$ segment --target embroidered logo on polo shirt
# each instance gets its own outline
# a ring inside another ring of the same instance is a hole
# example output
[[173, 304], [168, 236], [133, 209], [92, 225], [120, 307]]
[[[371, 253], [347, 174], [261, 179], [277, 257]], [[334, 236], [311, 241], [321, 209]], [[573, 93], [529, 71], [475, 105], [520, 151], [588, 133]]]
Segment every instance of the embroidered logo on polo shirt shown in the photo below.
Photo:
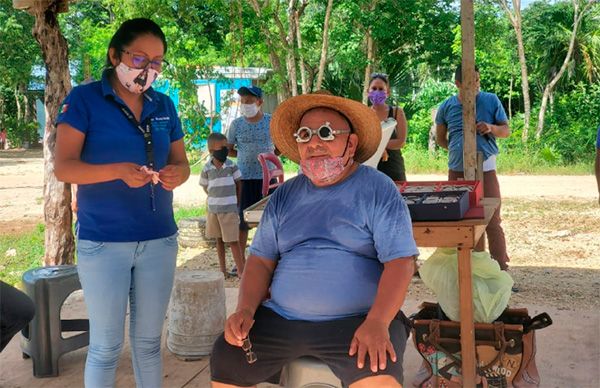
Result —
[[60, 108], [59, 110], [61, 115], [62, 114], [66, 113], [68, 109], [68, 105], [67, 103], [63, 103]]
[[159, 132], [164, 131], [168, 131], [170, 127], [170, 120], [171, 120], [169, 116], [165, 116], [161, 117], [154, 117], [151, 119], [152, 129], [155, 131]]

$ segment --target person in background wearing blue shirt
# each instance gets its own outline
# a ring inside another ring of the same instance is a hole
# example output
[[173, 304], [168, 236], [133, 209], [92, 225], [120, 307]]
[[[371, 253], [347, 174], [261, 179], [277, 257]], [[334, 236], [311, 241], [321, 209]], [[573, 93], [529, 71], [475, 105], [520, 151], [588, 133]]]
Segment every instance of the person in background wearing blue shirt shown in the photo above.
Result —
[[[476, 66], [476, 107], [477, 151], [483, 153], [484, 159], [483, 165], [484, 177], [484, 197], [501, 198], [500, 188], [496, 173], [496, 159], [499, 151], [496, 142], [496, 138], [507, 138], [510, 134], [507, 117], [501, 102], [495, 94], [479, 91], [480, 83], [479, 71]], [[443, 102], [438, 109], [436, 117], [436, 140], [439, 145], [449, 151], [449, 165], [448, 180], [463, 179], [463, 127], [461, 94], [462, 86], [462, 70], [460, 64], [455, 73], [455, 83], [459, 91], [457, 95], [450, 97]], [[496, 210], [486, 229], [486, 234], [488, 238], [490, 255], [498, 262], [502, 270], [507, 270], [509, 259], [507, 252], [505, 237], [501, 224], [500, 206]], [[481, 251], [485, 250], [483, 237], [476, 246], [475, 250]]]
[[55, 174], [60, 181], [77, 184], [78, 221], [76, 226], [78, 271], [90, 320], [90, 341], [84, 376], [85, 387], [109, 387], [115, 385], [115, 374], [123, 343], [124, 327], [128, 301], [130, 305], [130, 339], [133, 366], [137, 387], [161, 387], [162, 369], [160, 348], [162, 328], [173, 282], [178, 247], [176, 226], [173, 213], [173, 189], [186, 181], [190, 173], [184, 147], [181, 125], [173, 103], [169, 97], [152, 89], [151, 85], [164, 67], [167, 44], [159, 25], [148, 19], [139, 18], [125, 21], [114, 34], [108, 46], [107, 65], [101, 80], [74, 88], [65, 100], [57, 120]]
[[596, 183], [598, 186], [598, 204], [600, 204], [600, 126], [598, 126], [598, 133], [596, 136], [596, 162], [594, 166], [594, 170], [596, 173]]
[[249, 225], [244, 221], [243, 214], [244, 210], [262, 199], [262, 184], [263, 174], [258, 158], [259, 153], [272, 153], [274, 149], [269, 133], [269, 127], [271, 119], [271, 115], [262, 112], [261, 108], [263, 101], [261, 88], [254, 86], [249, 87], [241, 87], [238, 91], [242, 116], [234, 120], [227, 132], [229, 156], [237, 158], [237, 163], [242, 175], [242, 186], [239, 207], [240, 216], [239, 237], [240, 248], [244, 259], [247, 244]]
[[380, 122], [374, 111], [359, 102], [330, 95], [308, 94], [289, 99], [277, 107], [271, 123], [271, 136], [282, 154], [301, 165], [303, 174], [286, 181], [271, 195], [252, 243], [241, 284], [237, 309], [226, 321], [225, 332], [215, 343], [210, 363], [213, 387], [250, 386], [266, 380], [277, 373], [285, 364], [299, 357], [312, 356], [324, 361], [347, 387], [399, 387], [403, 379], [402, 363], [408, 332], [405, 318], [401, 311], [414, 268], [413, 257], [418, 254], [408, 209], [392, 180], [373, 168], [360, 165], [376, 151], [381, 139]]

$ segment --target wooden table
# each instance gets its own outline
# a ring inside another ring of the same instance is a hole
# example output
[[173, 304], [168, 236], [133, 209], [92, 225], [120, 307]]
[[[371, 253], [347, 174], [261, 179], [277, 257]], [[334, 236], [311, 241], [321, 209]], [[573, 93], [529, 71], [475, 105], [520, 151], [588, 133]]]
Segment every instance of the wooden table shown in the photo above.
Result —
[[[485, 217], [481, 219], [470, 219], [455, 221], [423, 221], [413, 222], [413, 233], [417, 246], [424, 247], [445, 247], [458, 248], [458, 268], [460, 300], [460, 327], [462, 366], [463, 387], [470, 388], [476, 386], [476, 359], [473, 314], [472, 279], [471, 266], [471, 251], [483, 234], [494, 212], [500, 204], [500, 200], [496, 198], [484, 198], [482, 202], [485, 210]], [[252, 226], [257, 224], [268, 200], [268, 196], [250, 208], [244, 213], [244, 217]]]
[[485, 210], [485, 217], [481, 219], [471, 219], [456, 221], [425, 221], [413, 222], [413, 234], [418, 247], [455, 247], [458, 251], [458, 264], [460, 315], [460, 326], [461, 348], [463, 387], [476, 387], [476, 360], [474, 330], [471, 261], [471, 251], [483, 234], [494, 212], [500, 204], [500, 200], [496, 198], [484, 198], [482, 202]]

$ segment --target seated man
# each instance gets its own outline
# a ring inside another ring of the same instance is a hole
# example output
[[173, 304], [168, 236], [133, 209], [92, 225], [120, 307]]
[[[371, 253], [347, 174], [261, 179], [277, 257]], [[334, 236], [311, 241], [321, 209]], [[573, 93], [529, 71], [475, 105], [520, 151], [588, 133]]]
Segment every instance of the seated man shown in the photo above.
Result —
[[301, 164], [303, 174], [287, 181], [271, 196], [253, 241], [241, 284], [237, 309], [227, 320], [224, 334], [215, 343], [211, 359], [212, 387], [252, 386], [278, 373], [284, 365], [299, 357], [312, 356], [325, 362], [346, 387], [400, 387], [403, 379], [402, 363], [408, 332], [406, 319], [400, 310], [413, 272], [413, 256], [418, 254], [407, 207], [393, 182], [380, 171], [358, 164], [368, 159], [375, 152], [381, 137], [379, 120], [372, 110], [358, 102], [334, 96], [313, 94], [294, 97], [281, 104], [272, 117], [271, 135], [277, 148], [288, 158]]

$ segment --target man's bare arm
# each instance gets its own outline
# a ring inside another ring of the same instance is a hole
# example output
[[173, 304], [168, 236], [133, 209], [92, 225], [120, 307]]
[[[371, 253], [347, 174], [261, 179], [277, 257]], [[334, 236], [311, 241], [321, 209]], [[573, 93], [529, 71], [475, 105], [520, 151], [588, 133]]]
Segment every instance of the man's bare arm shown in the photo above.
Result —
[[445, 149], [448, 149], [447, 127], [445, 124], [444, 124], [436, 124], [436, 143], [441, 147]]

